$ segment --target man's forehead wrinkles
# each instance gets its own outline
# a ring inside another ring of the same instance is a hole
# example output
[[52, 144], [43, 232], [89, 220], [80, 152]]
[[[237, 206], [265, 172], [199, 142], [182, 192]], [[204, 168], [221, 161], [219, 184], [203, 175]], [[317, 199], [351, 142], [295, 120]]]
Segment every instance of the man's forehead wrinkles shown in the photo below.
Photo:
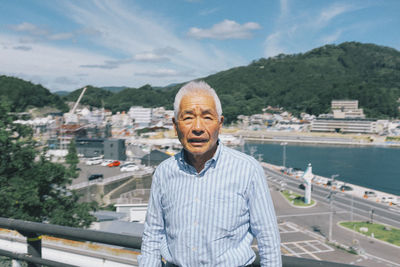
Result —
[[209, 108], [194, 107], [192, 108], [183, 109], [182, 112], [184, 114], [192, 114], [196, 113], [207, 114], [212, 114], [217, 112], [213, 109]]

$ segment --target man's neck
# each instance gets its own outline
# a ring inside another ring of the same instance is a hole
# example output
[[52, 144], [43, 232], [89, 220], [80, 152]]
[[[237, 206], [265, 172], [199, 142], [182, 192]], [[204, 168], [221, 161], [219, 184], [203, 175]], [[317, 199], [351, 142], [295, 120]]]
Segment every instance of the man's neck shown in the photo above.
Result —
[[213, 157], [218, 147], [218, 144], [214, 144], [216, 145], [210, 150], [203, 154], [199, 155], [192, 154], [185, 150], [184, 151], [187, 162], [195, 168], [198, 173], [199, 173], [204, 169], [205, 163]]

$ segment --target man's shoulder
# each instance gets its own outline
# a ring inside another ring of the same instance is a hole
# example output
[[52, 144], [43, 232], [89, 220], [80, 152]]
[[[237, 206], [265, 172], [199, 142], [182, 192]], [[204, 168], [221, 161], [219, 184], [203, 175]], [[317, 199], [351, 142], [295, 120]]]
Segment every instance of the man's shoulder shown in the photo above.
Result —
[[240, 162], [240, 164], [248, 164], [252, 166], [260, 166], [259, 162], [256, 159], [251, 156], [239, 151], [229, 147], [225, 146], [224, 147], [223, 154], [226, 159], [232, 160], [235, 162]]
[[172, 166], [176, 166], [177, 164], [177, 159], [178, 161], [177, 156], [179, 155], [175, 155], [173, 156], [172, 156], [166, 159], [160, 163], [157, 167], [157, 169], [161, 169], [170, 168]]

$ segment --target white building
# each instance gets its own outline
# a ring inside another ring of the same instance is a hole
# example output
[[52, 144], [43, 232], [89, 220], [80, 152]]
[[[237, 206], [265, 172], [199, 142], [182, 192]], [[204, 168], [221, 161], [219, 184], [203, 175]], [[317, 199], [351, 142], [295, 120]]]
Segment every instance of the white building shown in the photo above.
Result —
[[133, 119], [135, 124], [139, 127], [146, 127], [150, 126], [152, 122], [153, 110], [152, 108], [146, 108], [135, 106], [134, 106], [130, 108], [128, 112], [129, 117]]
[[363, 119], [337, 119], [321, 118], [317, 118], [311, 122], [311, 132], [327, 132], [350, 133], [360, 133], [373, 134], [378, 132], [377, 125], [376, 121]]
[[331, 107], [333, 115], [333, 118], [337, 119], [358, 118], [365, 118], [365, 116], [363, 112], [363, 109], [359, 109], [358, 106], [358, 100], [332, 100], [331, 103]]

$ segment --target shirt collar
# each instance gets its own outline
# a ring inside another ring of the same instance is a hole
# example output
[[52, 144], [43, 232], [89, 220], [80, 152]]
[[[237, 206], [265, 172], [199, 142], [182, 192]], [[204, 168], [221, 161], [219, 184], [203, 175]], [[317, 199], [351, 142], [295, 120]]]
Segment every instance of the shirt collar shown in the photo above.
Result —
[[[224, 145], [221, 143], [220, 139], [218, 139], [217, 144], [217, 149], [212, 158], [206, 162], [204, 168], [200, 173], [201, 174], [202, 174], [208, 169], [211, 167], [215, 167], [217, 163]], [[194, 168], [194, 167], [189, 164], [185, 159], [184, 147], [177, 155], [178, 157], [177, 156], [178, 163], [182, 169], [188, 172], [192, 172], [193, 170], [197, 173]]]

